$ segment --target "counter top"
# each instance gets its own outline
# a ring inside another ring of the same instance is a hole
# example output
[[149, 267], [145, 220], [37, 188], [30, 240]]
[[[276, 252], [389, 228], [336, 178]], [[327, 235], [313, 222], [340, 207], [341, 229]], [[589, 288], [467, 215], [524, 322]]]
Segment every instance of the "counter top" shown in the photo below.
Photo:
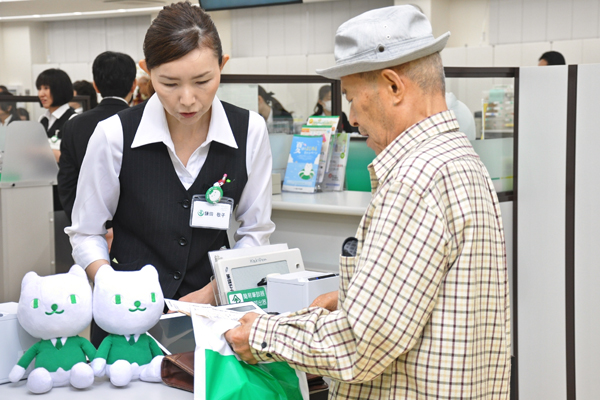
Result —
[[[95, 378], [94, 384], [90, 388], [82, 390], [76, 389], [69, 385], [61, 387], [55, 387], [50, 392], [40, 395], [33, 394], [27, 390], [25, 379], [15, 383], [0, 384], [0, 399], [6, 399], [15, 400], [36, 398], [46, 400], [111, 400], [116, 399], [139, 400], [193, 400], [194, 394], [186, 391], [170, 387], [162, 383], [152, 383], [135, 380], [125, 387], [117, 388], [110, 383], [107, 377]], [[317, 389], [310, 392], [310, 400], [318, 400], [327, 399], [328, 390]]]
[[311, 194], [303, 193], [283, 192], [272, 197], [272, 210], [278, 210], [342, 215], [363, 216], [371, 198], [371, 192], [349, 191], [343, 191], [341, 192], [324, 192]]
[[[194, 396], [193, 393], [169, 387], [162, 383], [151, 383], [135, 380], [125, 387], [119, 388], [113, 386], [105, 376], [101, 378], [95, 378], [95, 382], [90, 388], [83, 390], [79, 390], [70, 386], [56, 387], [49, 392], [36, 398], [47, 400], [65, 400], [74, 399], [100, 400], [117, 399], [140, 400], [163, 400], [167, 399], [174, 400], [192, 400]], [[0, 399], [12, 399], [16, 400], [21, 399], [32, 398], [38, 396], [28, 392], [25, 379], [17, 383], [8, 383], [0, 385]]]

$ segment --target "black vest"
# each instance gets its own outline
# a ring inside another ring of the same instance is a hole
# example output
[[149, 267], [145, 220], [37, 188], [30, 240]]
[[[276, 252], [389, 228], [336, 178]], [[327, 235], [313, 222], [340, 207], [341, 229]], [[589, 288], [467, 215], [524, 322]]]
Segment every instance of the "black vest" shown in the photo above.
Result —
[[[75, 112], [74, 108], [69, 107], [63, 114], [60, 118], [56, 120], [50, 128], [46, 130], [48, 139], [56, 135], [60, 139], [62, 139], [62, 127], [71, 117]], [[42, 123], [46, 129], [47, 128], [48, 123], [47, 121], [44, 125], [43, 121]]]
[[135, 148], [131, 148], [146, 102], [118, 113], [122, 123], [124, 140], [122, 165], [120, 175], [120, 196], [116, 212], [113, 219], [114, 238], [110, 252], [111, 264], [117, 270], [138, 270], [148, 263], [156, 267], [165, 298], [178, 298], [203, 287], [208, 284], [213, 273], [208, 257], [208, 251], [217, 250], [228, 243], [226, 231], [194, 228], [189, 226], [192, 195], [203, 194], [226, 173], [231, 181], [222, 186], [224, 196], [233, 198], [237, 207], [247, 180], [246, 153], [249, 112], [245, 110], [226, 103], [222, 103], [239, 149], [232, 148], [217, 142], [212, 142], [206, 160], [195, 181], [189, 189], [185, 190], [177, 175], [165, 145], [161, 143], [154, 143]]

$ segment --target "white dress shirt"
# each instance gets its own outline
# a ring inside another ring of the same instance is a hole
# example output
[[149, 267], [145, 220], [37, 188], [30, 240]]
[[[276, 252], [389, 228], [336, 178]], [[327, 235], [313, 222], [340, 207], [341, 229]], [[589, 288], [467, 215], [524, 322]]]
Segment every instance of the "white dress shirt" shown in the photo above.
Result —
[[[48, 129], [50, 129], [55, 122], [62, 117], [62, 116], [69, 108], [70, 107], [68, 103], [66, 103], [61, 106], [51, 113], [48, 109], [46, 109], [44, 114], [40, 116], [39, 120], [37, 121], [41, 122], [41, 121], [44, 117], [48, 118]], [[77, 114], [73, 114], [72, 118]]]
[[[123, 132], [120, 118], [116, 115], [99, 123], [90, 139], [88, 148], [82, 164], [72, 216], [72, 226], [65, 228], [71, 242], [75, 262], [85, 268], [91, 263], [100, 259], [109, 260], [108, 246], [103, 236], [106, 232], [105, 221], [112, 220], [117, 208], [120, 192], [119, 177], [123, 153]], [[271, 201], [272, 189], [271, 180], [272, 158], [265, 121], [259, 114], [250, 111], [247, 141], [246, 164], [248, 179], [235, 212], [235, 218], [241, 224], [234, 236], [236, 241], [235, 248], [257, 246], [269, 244], [269, 237], [276, 227], [271, 220]], [[176, 155], [174, 145], [168, 129], [165, 111], [158, 97], [154, 94], [148, 101], [131, 147], [135, 148], [152, 143], [162, 142], [166, 146], [175, 170], [183, 186], [187, 189], [194, 183], [208, 155], [211, 142], [215, 141], [234, 148], [238, 148], [222, 104], [216, 96], [212, 103], [210, 124], [206, 141], [195, 150], [185, 166]]]
[[[38, 120], [40, 123], [45, 116], [48, 120], [48, 124], [47, 129], [50, 129], [55, 122], [63, 116], [63, 115], [70, 107], [68, 103], [65, 103], [54, 111], [51, 113], [47, 108], [43, 116], [42, 114]], [[60, 150], [60, 146], [61, 140], [56, 136], [48, 139], [50, 146], [53, 150]], [[74, 113], [69, 119], [69, 120], [73, 118], [79, 114]]]
[[5, 122], [0, 121], [0, 126], [6, 126], [11, 122], [12, 118], [12, 114], [9, 114], [7, 118], [3, 121]]

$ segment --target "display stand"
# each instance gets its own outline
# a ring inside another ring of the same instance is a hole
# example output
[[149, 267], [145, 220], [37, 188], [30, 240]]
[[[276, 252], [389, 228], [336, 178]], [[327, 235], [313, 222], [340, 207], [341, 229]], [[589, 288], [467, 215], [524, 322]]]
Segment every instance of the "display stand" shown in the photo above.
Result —
[[52, 185], [56, 183], [58, 168], [41, 124], [30, 121], [16, 121], [5, 127], [0, 127], [0, 150], [2, 157], [2, 166], [0, 181], [0, 302], [18, 301], [22, 278], [28, 271], [34, 271], [40, 275], [47, 275], [55, 273], [54, 233]]

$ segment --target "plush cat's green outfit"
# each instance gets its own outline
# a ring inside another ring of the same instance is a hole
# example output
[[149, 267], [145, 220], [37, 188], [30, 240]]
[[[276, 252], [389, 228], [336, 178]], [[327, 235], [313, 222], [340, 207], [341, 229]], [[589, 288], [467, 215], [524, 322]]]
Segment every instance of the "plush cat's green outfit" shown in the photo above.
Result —
[[132, 343], [126, 339], [124, 335], [109, 334], [102, 342], [96, 354], [96, 357], [106, 359], [107, 364], [112, 364], [119, 360], [125, 360], [131, 363], [136, 363], [141, 366], [150, 363], [155, 356], [162, 356], [163, 354], [161, 350], [154, 340], [146, 334], [140, 335], [137, 341]]
[[96, 350], [92, 344], [86, 339], [79, 336], [68, 337], [64, 345], [57, 339], [57, 345], [53, 345], [51, 340], [41, 340], [31, 347], [21, 358], [17, 364], [23, 368], [26, 369], [35, 357], [35, 368], [43, 367], [50, 372], [55, 372], [60, 368], [66, 371], [70, 370], [74, 365], [80, 362], [87, 362], [87, 359], [93, 360], [96, 354]]

